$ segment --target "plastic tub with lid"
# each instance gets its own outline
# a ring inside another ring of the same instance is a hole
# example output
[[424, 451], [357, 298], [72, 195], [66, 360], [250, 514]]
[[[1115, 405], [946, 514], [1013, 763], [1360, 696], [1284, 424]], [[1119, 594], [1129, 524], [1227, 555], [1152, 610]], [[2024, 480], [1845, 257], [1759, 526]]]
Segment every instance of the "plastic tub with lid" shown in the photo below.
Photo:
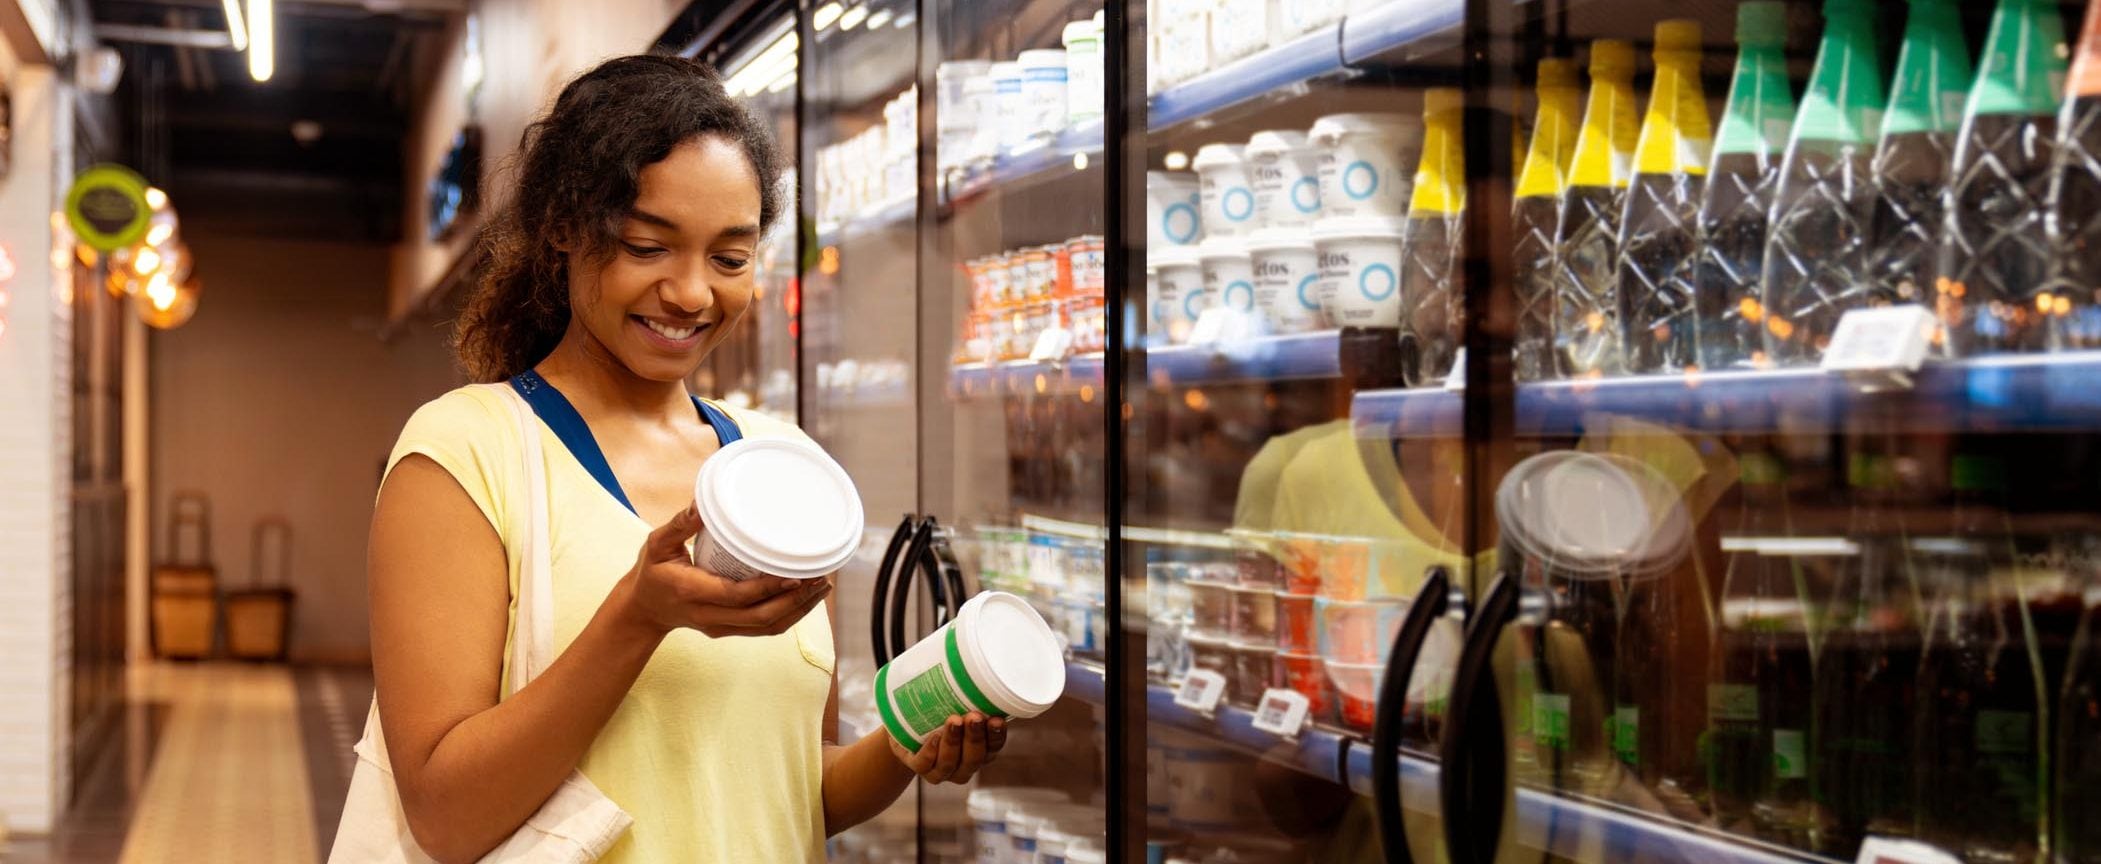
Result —
[[1187, 247], [1168, 247], [1148, 253], [1148, 263], [1157, 271], [1158, 295], [1153, 315], [1163, 322], [1167, 344], [1180, 344], [1187, 341], [1191, 327], [1198, 316], [1211, 305], [1213, 296], [1205, 287], [1201, 262], [1195, 249]]
[[1244, 154], [1251, 173], [1256, 206], [1257, 222], [1264, 227], [1308, 226], [1321, 216], [1322, 204], [1319, 176], [1319, 155], [1304, 133], [1287, 130], [1257, 132], [1250, 140]]
[[1237, 237], [1211, 237], [1200, 246], [1198, 252], [1205, 289], [1219, 306], [1242, 314], [1252, 321], [1257, 317], [1255, 276], [1247, 242]]
[[1067, 52], [1062, 49], [1034, 49], [1021, 52], [1017, 59], [1022, 71], [1022, 102], [1024, 138], [1049, 138], [1057, 136], [1065, 127], [1068, 110], [1068, 77]]
[[1320, 117], [1309, 132], [1310, 142], [1318, 154], [1321, 200], [1324, 215], [1338, 217], [1372, 216], [1405, 217], [1422, 148], [1424, 127], [1420, 118], [1401, 114], [1351, 113]]
[[1301, 228], [1270, 228], [1255, 232], [1248, 246], [1255, 277], [1255, 305], [1268, 332], [1282, 334], [1309, 332], [1320, 328], [1326, 320], [1320, 302], [1321, 273], [1317, 253], [1308, 230]]
[[766, 575], [797, 579], [822, 578], [840, 569], [855, 553], [866, 525], [859, 494], [849, 475], [819, 447], [799, 440], [745, 438], [723, 447], [704, 463], [695, 480], [694, 501], [704, 524], [693, 545], [695, 565], [726, 578], [741, 580]]
[[1158, 250], [1173, 246], [1193, 245], [1200, 240], [1203, 226], [1200, 214], [1201, 201], [1200, 184], [1196, 175], [1188, 172], [1148, 171], [1146, 178], [1148, 233], [1148, 250]]
[[1013, 61], [1002, 61], [991, 64], [990, 75], [994, 83], [997, 113], [990, 124], [998, 128], [997, 147], [993, 155], [1014, 148], [1027, 139], [1028, 131], [1024, 92], [1024, 73], [1020, 63]]
[[1336, 326], [1398, 328], [1402, 306], [1400, 286], [1405, 219], [1388, 217], [1341, 217], [1325, 219], [1314, 228], [1313, 239], [1321, 269], [1322, 308], [1328, 320]]
[[1092, 18], [1071, 21], [1061, 31], [1061, 41], [1065, 48], [1068, 76], [1066, 123], [1074, 127], [1103, 117], [1105, 80], [1102, 29]]
[[1203, 228], [1207, 237], [1237, 236], [1250, 232], [1256, 227], [1254, 193], [1242, 145], [1215, 143], [1199, 148], [1191, 166], [1199, 176]]
[[1063, 646], [1058, 637], [1038, 613], [1019, 597], [1001, 592], [983, 592], [965, 603], [956, 617], [879, 669], [875, 681], [877, 710], [884, 725], [898, 742], [916, 753], [927, 735], [942, 728], [949, 717], [976, 711], [988, 717], [1031, 718], [1049, 709], [1062, 696], [1066, 682]]

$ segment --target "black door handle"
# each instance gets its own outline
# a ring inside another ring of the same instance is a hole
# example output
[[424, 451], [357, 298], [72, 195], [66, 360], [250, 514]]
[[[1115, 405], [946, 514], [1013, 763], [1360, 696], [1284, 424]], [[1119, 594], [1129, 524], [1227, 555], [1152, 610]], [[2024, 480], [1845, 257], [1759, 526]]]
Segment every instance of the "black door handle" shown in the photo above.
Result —
[[898, 557], [910, 535], [915, 521], [915, 515], [907, 512], [889, 540], [879, 566], [871, 599], [870, 626], [872, 650], [877, 667], [886, 665], [893, 656], [886, 629], [888, 596]]
[[961, 566], [955, 556], [953, 546], [945, 531], [936, 530], [930, 548], [946, 588], [946, 603], [937, 618], [937, 626], [945, 624], [960, 614], [961, 607], [970, 597], [963, 580]]
[[1435, 621], [1445, 613], [1448, 604], [1449, 574], [1442, 566], [1430, 568], [1396, 636], [1380, 686], [1372, 742], [1373, 784], [1379, 833], [1387, 864], [1413, 864], [1406, 843], [1399, 784], [1400, 731], [1405, 714], [1405, 702], [1416, 661]]
[[893, 657], [906, 651], [912, 644], [905, 639], [904, 621], [909, 609], [910, 588], [916, 573], [924, 573], [926, 548], [930, 538], [933, 523], [931, 517], [920, 517], [914, 524], [904, 558], [900, 561], [896, 579], [892, 583], [887, 617], [888, 631], [888, 645]]
[[[923, 518], [922, 529], [926, 536], [926, 542], [920, 546], [917, 569], [929, 592], [935, 612], [935, 628], [947, 623], [954, 611], [945, 577], [942, 551], [947, 544], [937, 519], [930, 515]], [[899, 642], [896, 646], [900, 652], [904, 649], [905, 643]]]
[[1440, 752], [1440, 793], [1447, 852], [1451, 864], [1489, 864], [1501, 831], [1508, 776], [1500, 704], [1492, 674], [1494, 648], [1501, 632], [1516, 616], [1520, 587], [1514, 574], [1499, 573], [1470, 621], [1444, 723]]

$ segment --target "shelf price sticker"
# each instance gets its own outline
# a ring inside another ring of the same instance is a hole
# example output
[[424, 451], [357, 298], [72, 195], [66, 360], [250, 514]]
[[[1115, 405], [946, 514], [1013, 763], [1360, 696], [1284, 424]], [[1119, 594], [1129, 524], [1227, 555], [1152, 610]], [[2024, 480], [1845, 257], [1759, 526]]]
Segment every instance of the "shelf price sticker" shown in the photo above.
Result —
[[1311, 705], [1307, 696], [1295, 690], [1271, 688], [1265, 691], [1258, 705], [1252, 724], [1254, 728], [1288, 739], [1296, 738], [1305, 725]]
[[1917, 303], [1850, 310], [1843, 315], [1822, 358], [1821, 367], [1826, 372], [1876, 374], [1895, 377], [1908, 387], [1908, 376], [1920, 368], [1927, 355], [1938, 323], [1929, 310]]
[[1226, 682], [1222, 674], [1214, 671], [1201, 669], [1191, 669], [1175, 695], [1174, 702], [1179, 706], [1207, 715], [1213, 714], [1224, 693]]
[[1030, 355], [1030, 360], [1037, 363], [1048, 363], [1061, 361], [1067, 358], [1071, 353], [1074, 341], [1073, 332], [1063, 327], [1053, 326], [1041, 331]]
[[1961, 859], [1938, 848], [1922, 842], [1881, 837], [1869, 837], [1863, 843], [1855, 860], [1856, 864], [1961, 864]]

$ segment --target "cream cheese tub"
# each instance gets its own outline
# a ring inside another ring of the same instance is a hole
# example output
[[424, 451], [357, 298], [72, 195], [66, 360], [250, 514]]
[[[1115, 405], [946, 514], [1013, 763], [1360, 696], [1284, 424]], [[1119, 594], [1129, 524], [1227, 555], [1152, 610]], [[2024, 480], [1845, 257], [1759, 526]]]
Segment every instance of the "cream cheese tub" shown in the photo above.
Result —
[[1215, 237], [1206, 240], [1198, 249], [1204, 287], [1218, 305], [1246, 315], [1251, 320], [1257, 317], [1255, 276], [1246, 241], [1231, 237]]
[[1321, 215], [1322, 203], [1319, 176], [1318, 151], [1309, 144], [1306, 134], [1294, 131], [1277, 130], [1260, 132], [1252, 136], [1244, 152], [1252, 177], [1258, 226], [1269, 228], [1308, 226]]
[[1256, 209], [1254, 194], [1243, 145], [1213, 143], [1199, 149], [1191, 165], [1200, 178], [1201, 219], [1206, 237], [1240, 236], [1254, 229]]
[[1336, 326], [1398, 328], [1401, 313], [1400, 280], [1404, 220], [1388, 218], [1325, 219], [1315, 228], [1313, 236], [1322, 273], [1322, 306], [1330, 322]]
[[1405, 217], [1413, 186], [1413, 179], [1421, 153], [1424, 128], [1421, 119], [1399, 114], [1360, 113], [1328, 115], [1318, 119], [1308, 135], [1318, 154], [1322, 211], [1328, 216]]
[[1148, 253], [1148, 266], [1154, 268], [1157, 274], [1157, 293], [1151, 315], [1162, 324], [1160, 332], [1165, 336], [1162, 344], [1181, 344], [1186, 342], [1195, 320], [1213, 301], [1213, 295], [1205, 289], [1201, 261], [1195, 249], [1186, 247], [1170, 247]]
[[1200, 183], [1196, 175], [1186, 172], [1148, 171], [1146, 177], [1148, 234], [1148, 249], [1158, 250], [1173, 246], [1193, 245], [1199, 241], [1202, 228], [1200, 213], [1201, 199]]
[[1319, 294], [1321, 275], [1315, 248], [1305, 230], [1272, 228], [1256, 232], [1249, 246], [1255, 275], [1256, 306], [1270, 332], [1279, 334], [1300, 333], [1320, 329], [1324, 317]]
[[989, 717], [1030, 718], [1045, 712], [1062, 696], [1065, 684], [1064, 656], [1060, 640], [1038, 613], [1019, 597], [1001, 592], [983, 592], [965, 603], [956, 617], [878, 670], [874, 685], [878, 712], [886, 728], [898, 742], [916, 753], [926, 735], [942, 729], [948, 717], [976, 711]]
[[817, 446], [796, 440], [745, 438], [723, 447], [704, 463], [695, 480], [694, 502], [704, 524], [693, 543], [695, 566], [737, 581], [767, 575], [796, 579], [820, 578], [834, 573], [850, 559], [858, 547], [865, 525], [861, 499], [850, 475]]

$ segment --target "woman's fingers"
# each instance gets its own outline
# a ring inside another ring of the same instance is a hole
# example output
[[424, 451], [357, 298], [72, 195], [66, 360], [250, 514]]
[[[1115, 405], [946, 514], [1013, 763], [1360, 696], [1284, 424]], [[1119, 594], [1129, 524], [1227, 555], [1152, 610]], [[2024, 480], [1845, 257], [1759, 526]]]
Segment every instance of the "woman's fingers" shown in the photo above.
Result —
[[829, 583], [813, 582], [807, 585], [799, 585], [755, 606], [734, 610], [710, 610], [721, 613], [717, 623], [701, 625], [704, 632], [717, 637], [734, 635], [747, 636], [774, 635], [785, 632], [797, 623], [830, 595], [832, 588]]
[[985, 716], [973, 711], [965, 717], [965, 730], [963, 747], [958, 770], [951, 780], [957, 783], [967, 783], [987, 761], [987, 726]]
[[652, 530], [644, 546], [645, 563], [686, 560], [688, 556], [685, 544], [699, 532], [702, 522], [695, 506], [690, 504], [665, 523]]
[[991, 762], [1003, 748], [1007, 740], [1008, 722], [1005, 718], [989, 718], [986, 723], [986, 763]]
[[955, 775], [965, 748], [962, 717], [952, 716], [938, 735], [942, 738], [940, 750], [936, 757], [934, 766], [930, 771], [922, 773], [922, 777], [930, 782], [937, 783], [945, 782]]

